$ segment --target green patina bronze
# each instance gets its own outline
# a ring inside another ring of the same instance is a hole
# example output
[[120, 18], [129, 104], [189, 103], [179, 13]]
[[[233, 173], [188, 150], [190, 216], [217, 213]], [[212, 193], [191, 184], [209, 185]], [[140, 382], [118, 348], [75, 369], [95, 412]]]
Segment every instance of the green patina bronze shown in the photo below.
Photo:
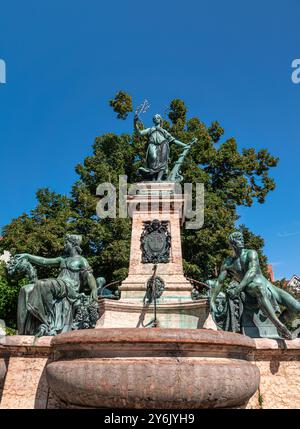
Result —
[[155, 301], [153, 300], [158, 300], [162, 295], [165, 289], [165, 284], [162, 278], [157, 276], [153, 277], [152, 277], [147, 281], [146, 290], [145, 301], [148, 305], [149, 304]]
[[[24, 253], [15, 256], [10, 264], [9, 270], [11, 274], [17, 271], [27, 271], [31, 283], [21, 288], [18, 300], [18, 334], [39, 336], [46, 335], [54, 335], [74, 329], [80, 329], [94, 327], [98, 316], [98, 289], [102, 289], [105, 282], [104, 278], [95, 279], [91, 268], [88, 262], [81, 254], [81, 247], [82, 237], [78, 235], [65, 235], [65, 256], [53, 258], [45, 258]], [[59, 267], [59, 277], [38, 280], [35, 271], [31, 264], [46, 267]]]
[[[138, 173], [144, 179], [151, 181], [165, 181], [165, 180], [177, 182], [181, 181], [180, 168], [189, 149], [192, 144], [197, 140], [195, 139], [188, 145], [178, 140], [162, 127], [162, 118], [159, 114], [155, 114], [153, 118], [154, 127], [143, 129], [140, 128], [138, 114], [135, 114], [134, 119], [134, 128], [139, 136], [147, 136], [148, 140], [148, 145], [145, 160], [145, 165], [139, 168]], [[173, 143], [184, 148], [183, 152], [175, 164], [173, 171], [168, 176], [169, 147], [171, 143]]]
[[[278, 337], [278, 332], [283, 338], [292, 339], [293, 335], [287, 327], [292, 325], [292, 321], [300, 314], [300, 303], [287, 292], [275, 286], [263, 276], [261, 269], [257, 252], [254, 250], [244, 248], [244, 242], [243, 235], [239, 232], [235, 232], [230, 235], [230, 243], [235, 256], [229, 257], [223, 263], [219, 277], [210, 284], [210, 305], [213, 316], [219, 327], [223, 329], [238, 332], [240, 331], [252, 337]], [[233, 279], [225, 291], [225, 296], [220, 296], [221, 288], [228, 274]]]

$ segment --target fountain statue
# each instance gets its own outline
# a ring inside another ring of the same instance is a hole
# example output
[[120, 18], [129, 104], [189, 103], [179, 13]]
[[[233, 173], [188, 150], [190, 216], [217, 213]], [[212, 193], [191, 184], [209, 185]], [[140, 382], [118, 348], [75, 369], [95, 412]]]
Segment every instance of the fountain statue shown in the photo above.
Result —
[[[277, 336], [277, 332], [274, 333], [274, 326], [281, 336], [286, 339], [292, 339], [293, 335], [286, 325], [291, 326], [294, 319], [300, 315], [300, 304], [295, 298], [285, 291], [275, 286], [263, 276], [260, 266], [258, 255], [255, 250], [245, 248], [244, 243], [243, 234], [238, 231], [231, 234], [229, 238], [230, 244], [234, 253], [234, 257], [228, 257], [222, 265], [219, 276], [216, 280], [211, 282], [210, 304], [212, 313], [218, 325], [227, 330], [231, 330], [236, 332], [241, 331], [246, 334], [253, 337], [258, 337], [262, 336], [269, 337]], [[218, 297], [225, 280], [228, 275], [233, 279], [225, 291], [225, 296], [218, 300]], [[220, 310], [220, 300], [223, 304]], [[296, 327], [295, 332], [299, 331]]]
[[[196, 138], [188, 144], [181, 142], [164, 129], [162, 117], [156, 113], [153, 118], [154, 127], [143, 129], [138, 116], [148, 108], [145, 101], [134, 115], [134, 128], [138, 136], [147, 137], [148, 143], [144, 165], [137, 170], [143, 181], [136, 184], [137, 192], [127, 196], [126, 202], [132, 217], [132, 230], [128, 276], [122, 281], [117, 294], [110, 293], [102, 277], [96, 280], [87, 261], [81, 254], [81, 235], [65, 235], [65, 255], [55, 258], [46, 258], [26, 254], [16, 255], [10, 265], [10, 272], [25, 271], [31, 283], [20, 289], [18, 313], [18, 327], [20, 335], [54, 335], [51, 344], [51, 359], [46, 365], [47, 384], [62, 406], [89, 408], [244, 408], [259, 387], [260, 371], [253, 361], [256, 344], [252, 337], [293, 338], [288, 325], [300, 312], [300, 303], [286, 292], [274, 286], [262, 274], [257, 253], [244, 247], [243, 235], [237, 231], [229, 236], [234, 255], [225, 260], [218, 278], [207, 281], [208, 294], [202, 295], [194, 288], [197, 282], [184, 276], [181, 242], [181, 229], [185, 199], [180, 186], [182, 164]], [[34, 265], [59, 268], [59, 277], [39, 280]], [[170, 147], [174, 143], [184, 149], [170, 172], [168, 168]], [[233, 277], [230, 285], [225, 289], [227, 276]]]
[[[98, 289], [103, 287], [105, 282], [104, 278], [95, 279], [92, 270], [87, 261], [81, 254], [81, 248], [82, 236], [66, 234], [65, 239], [65, 255], [54, 258], [46, 258], [25, 253], [16, 255], [9, 263], [8, 272], [12, 274], [19, 271], [26, 272], [31, 283], [21, 287], [18, 300], [18, 313], [17, 317], [19, 334], [40, 336], [47, 335], [54, 335], [72, 330], [94, 327], [98, 318]], [[59, 267], [59, 273], [58, 278], [38, 279], [36, 271], [32, 264], [44, 267]]]
[[[134, 126], [135, 130], [139, 136], [147, 136], [148, 142], [144, 166], [139, 168], [138, 173], [140, 175], [147, 180], [159, 182], [163, 180], [174, 181], [182, 181], [182, 176], [178, 173], [184, 159], [190, 148], [198, 139], [194, 139], [188, 144], [183, 143], [171, 135], [167, 130], [162, 127], [163, 121], [162, 117], [158, 114], [154, 114], [153, 121], [154, 126], [149, 128], [144, 129], [140, 129], [138, 111], [137, 109], [134, 119]], [[169, 146], [169, 145], [173, 143], [184, 148], [184, 149], [170, 174], [168, 176]]]

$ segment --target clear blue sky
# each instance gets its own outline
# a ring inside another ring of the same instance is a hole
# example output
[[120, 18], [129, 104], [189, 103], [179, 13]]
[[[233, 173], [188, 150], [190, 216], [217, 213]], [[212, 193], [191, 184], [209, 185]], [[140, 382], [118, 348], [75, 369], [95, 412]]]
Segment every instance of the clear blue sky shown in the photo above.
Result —
[[68, 193], [76, 177], [74, 166], [90, 153], [94, 137], [108, 131], [128, 132], [132, 121], [118, 121], [106, 102], [121, 88], [132, 94], [135, 105], [147, 97], [151, 103], [151, 112], [162, 111], [173, 97], [185, 99], [190, 115], [198, 115], [207, 124], [218, 119], [226, 130], [226, 137], [235, 136], [240, 147], [268, 148], [272, 154], [280, 157], [280, 164], [272, 173], [277, 183], [277, 189], [267, 197], [267, 204], [239, 210], [242, 222], [265, 238], [265, 250], [278, 278], [300, 272], [300, 204], [299, 177], [300, 147], [299, 142], [300, 86], [291, 82], [291, 61], [300, 57], [300, 0], [279, 1], [275, 0], [252, 1], [228, 0], [145, 1], [53, 0], [11, 0], [0, 4], [0, 57], [7, 62], [7, 83], [0, 86], [0, 130], [1, 152], [0, 187], [1, 202], [0, 227], [35, 206], [35, 191], [41, 187], [48, 187], [60, 193]]

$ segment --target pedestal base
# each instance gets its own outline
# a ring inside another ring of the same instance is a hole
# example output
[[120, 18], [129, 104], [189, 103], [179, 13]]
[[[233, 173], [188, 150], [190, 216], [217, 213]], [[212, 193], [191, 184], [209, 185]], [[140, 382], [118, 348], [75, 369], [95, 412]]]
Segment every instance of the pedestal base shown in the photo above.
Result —
[[270, 320], [270, 319], [263, 314], [261, 310], [258, 310], [255, 314], [255, 312], [244, 309], [242, 316], [242, 330], [243, 334], [253, 338], [263, 338], [282, 339], [278, 333], [277, 329], [274, 324]]
[[[151, 326], [154, 319], [154, 308], [153, 304], [145, 305], [138, 300], [115, 301], [102, 298], [100, 301], [100, 318], [97, 323], [96, 328], [141, 328]], [[158, 324], [159, 328], [188, 328], [193, 329], [202, 328], [204, 323], [207, 318], [209, 311], [207, 299], [195, 301], [158, 303], [156, 311]]]

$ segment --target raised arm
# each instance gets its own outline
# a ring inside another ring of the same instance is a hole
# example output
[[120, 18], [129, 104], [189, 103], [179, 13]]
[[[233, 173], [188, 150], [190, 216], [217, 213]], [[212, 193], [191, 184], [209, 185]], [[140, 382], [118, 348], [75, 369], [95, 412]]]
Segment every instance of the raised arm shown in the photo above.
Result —
[[187, 148], [185, 147], [189, 147], [189, 145], [182, 142], [176, 139], [175, 139], [171, 142], [174, 143], [179, 146]]
[[140, 129], [139, 126], [139, 120], [138, 116], [135, 116], [134, 119], [134, 128], [138, 135], [140, 136], [144, 136], [148, 134], [150, 130], [150, 128], [144, 129]]
[[179, 146], [186, 148], [186, 149], [191, 147], [193, 144], [197, 142], [197, 138], [193, 138], [191, 142], [188, 144], [186, 144], [177, 139], [176, 139], [173, 137], [166, 131], [165, 130], [165, 134], [166, 132], [169, 138], [169, 142], [172, 143], [174, 143]]
[[62, 257], [52, 258], [46, 258], [29, 254], [25, 253], [23, 254], [19, 254], [15, 256], [20, 257], [25, 257], [30, 263], [35, 264], [41, 266], [59, 266], [62, 260]]

